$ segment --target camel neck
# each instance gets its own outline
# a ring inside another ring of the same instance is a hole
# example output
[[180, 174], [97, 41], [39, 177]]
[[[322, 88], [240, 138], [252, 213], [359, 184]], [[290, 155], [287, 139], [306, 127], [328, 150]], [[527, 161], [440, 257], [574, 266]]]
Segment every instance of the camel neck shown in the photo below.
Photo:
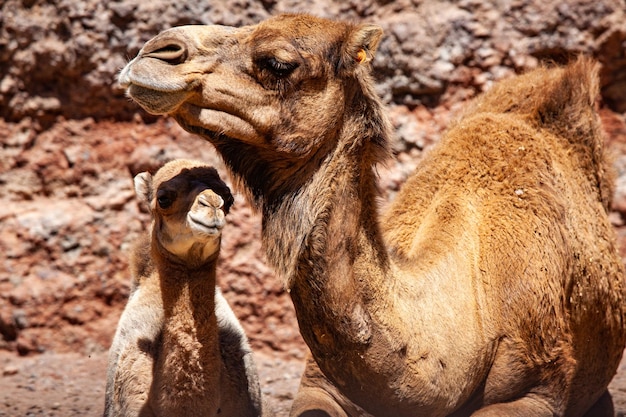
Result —
[[[287, 284], [297, 316], [300, 332], [321, 370], [352, 400], [377, 415], [410, 415], [413, 405], [403, 403], [406, 392], [396, 388], [408, 377], [406, 354], [410, 340], [402, 329], [404, 322], [400, 317], [404, 305], [396, 293], [404, 276], [394, 258], [390, 257], [384, 244], [378, 217], [376, 179], [372, 164], [363, 163], [368, 160], [366, 150], [339, 146], [298, 194], [286, 199], [276, 213], [264, 213], [264, 241], [270, 262], [288, 279]], [[376, 409], [377, 403], [374, 399], [381, 397], [396, 399], [400, 406], [389, 410]]]
[[[389, 263], [378, 224], [376, 180], [371, 165], [367, 164], [366, 146], [360, 148], [339, 143], [338, 147], [328, 156], [310, 182], [295, 195], [285, 200], [275, 213], [264, 213], [264, 238], [270, 261], [287, 281], [300, 323], [316, 323], [312, 326], [300, 326], [304, 337], [315, 344], [325, 337], [340, 349], [340, 343], [357, 344], [367, 344], [370, 336], [370, 320], [367, 312], [373, 293], [381, 293], [386, 285], [384, 277], [388, 275]], [[345, 326], [333, 328], [329, 323], [344, 322]]]
[[[211, 322], [211, 318], [215, 316], [214, 303], [216, 280], [215, 273], [216, 267], [214, 262], [213, 264], [207, 264], [205, 268], [187, 269], [181, 267], [171, 268], [162, 268], [160, 265], [157, 269], [160, 279], [165, 317], [176, 322], [183, 320], [192, 320], [189, 324], [193, 324], [200, 329], [204, 330]], [[211, 328], [216, 332], [218, 330]]]
[[[171, 398], [176, 397], [176, 401], [171, 403], [179, 407], [178, 412], [188, 406], [190, 411], [194, 407], [205, 402], [211, 406], [215, 403], [215, 398], [205, 398], [204, 386], [219, 386], [221, 366], [219, 346], [219, 336], [215, 310], [216, 262], [211, 262], [203, 268], [187, 269], [180, 265], [170, 266], [158, 265], [157, 270], [159, 274], [164, 312], [164, 323], [162, 335], [162, 348], [157, 361], [155, 375], [155, 383], [160, 380], [159, 375], [163, 375], [162, 388]], [[161, 407], [167, 407], [167, 394]]]
[[[214, 302], [216, 279], [216, 267], [218, 254], [216, 253], [204, 262], [191, 266], [179, 259], [164, 255], [164, 250], [157, 251], [153, 250], [157, 272], [159, 277], [166, 321], [176, 325], [187, 323], [188, 326], [194, 325], [202, 333], [211, 332], [217, 333], [217, 328], [211, 324], [215, 319]], [[153, 246], [159, 247], [157, 243], [153, 242]]]
[[[405, 338], [389, 326], [397, 314], [395, 297], [391, 296], [395, 270], [384, 247], [377, 214], [375, 176], [371, 166], [362, 166], [363, 155], [345, 148], [336, 150], [311, 180], [310, 185], [297, 196], [286, 200], [281, 210], [272, 216], [264, 213], [264, 238], [269, 260], [280, 266], [286, 275], [301, 334], [321, 369], [354, 400], [365, 405], [379, 394], [392, 397], [396, 395], [391, 388], [400, 378], [405, 367], [402, 351]], [[379, 363], [383, 356], [388, 358], [382, 370]], [[385, 311], [385, 321], [381, 322], [380, 311]]]

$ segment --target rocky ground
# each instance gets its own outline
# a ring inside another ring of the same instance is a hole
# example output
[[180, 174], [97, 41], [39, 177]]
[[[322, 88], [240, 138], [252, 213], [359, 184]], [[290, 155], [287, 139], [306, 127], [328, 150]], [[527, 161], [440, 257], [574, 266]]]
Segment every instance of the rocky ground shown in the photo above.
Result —
[[[185, 132], [167, 118], [156, 119], [140, 111], [115, 86], [115, 74], [146, 40], [169, 26], [194, 23], [249, 24], [283, 11], [305, 11], [328, 17], [374, 22], [383, 26], [386, 34], [373, 64], [378, 90], [387, 104], [395, 128], [394, 159], [379, 170], [384, 193], [381, 204], [391, 200], [424, 151], [437, 140], [448, 122], [465, 102], [500, 79], [530, 69], [543, 62], [562, 62], [579, 53], [590, 54], [602, 64], [600, 109], [619, 177], [611, 217], [620, 241], [622, 257], [626, 258], [626, 6], [623, 0], [518, 0], [507, 2], [458, 1], [318, 0], [254, 0], [187, 2], [176, 0], [120, 0], [113, 2], [61, 0], [5, 0], [0, 5], [0, 416], [97, 416], [102, 410], [106, 352], [129, 291], [126, 248], [146, 227], [147, 213], [135, 202], [131, 178], [140, 171], [153, 170], [171, 158], [190, 157], [212, 162], [221, 170], [221, 162], [209, 145]], [[260, 219], [238, 194], [225, 231], [219, 275], [222, 288], [249, 335], [257, 356], [263, 387], [278, 416], [284, 416], [299, 380], [305, 349], [299, 335], [292, 305], [280, 282], [265, 263], [259, 241]], [[626, 369], [622, 367], [611, 387], [619, 415], [626, 413]]]

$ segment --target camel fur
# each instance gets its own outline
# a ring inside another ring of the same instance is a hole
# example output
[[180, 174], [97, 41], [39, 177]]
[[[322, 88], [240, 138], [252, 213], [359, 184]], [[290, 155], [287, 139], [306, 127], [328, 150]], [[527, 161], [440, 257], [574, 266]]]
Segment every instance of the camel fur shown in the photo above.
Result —
[[279, 15], [256, 25], [236, 28], [217, 26], [186, 26], [169, 29], [150, 40], [118, 76], [128, 95], [150, 113], [172, 115], [182, 127], [212, 143], [263, 218], [263, 241], [268, 261], [284, 279], [294, 304], [300, 329], [315, 361], [310, 360], [291, 415], [354, 416], [360, 413], [342, 405], [346, 401], [376, 416], [525, 416], [612, 416], [612, 404], [607, 389], [621, 359], [626, 341], [624, 325], [624, 272], [607, 212], [613, 190], [613, 174], [603, 147], [604, 135], [594, 106], [598, 91], [598, 67], [591, 59], [581, 58], [563, 68], [544, 68], [501, 82], [473, 103], [421, 162], [384, 215], [378, 213], [376, 165], [389, 156], [389, 125], [382, 104], [374, 92], [369, 63], [374, 56], [383, 31], [376, 25], [339, 22], [303, 15]]
[[261, 393], [251, 350], [242, 328], [216, 284], [216, 269], [225, 217], [233, 202], [233, 196], [214, 168], [195, 161], [175, 160], [165, 164], [153, 177], [148, 171], [135, 176], [135, 186], [138, 196], [149, 205], [153, 217], [149, 233], [138, 241], [132, 254], [130, 263], [133, 280], [131, 296], [120, 319], [109, 354], [104, 417], [201, 416], [257, 417], [262, 415]]

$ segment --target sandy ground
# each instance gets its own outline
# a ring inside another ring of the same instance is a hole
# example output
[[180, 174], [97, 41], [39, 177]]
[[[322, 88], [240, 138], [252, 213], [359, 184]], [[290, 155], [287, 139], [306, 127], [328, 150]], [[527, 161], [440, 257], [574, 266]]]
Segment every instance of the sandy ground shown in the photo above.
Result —
[[[106, 363], [106, 353], [101, 353], [87, 357], [76, 354], [63, 354], [45, 353], [37, 356], [19, 357], [3, 351], [0, 355], [0, 369], [2, 373], [0, 380], [0, 417], [36, 416], [57, 417], [89, 417], [102, 416]], [[264, 394], [277, 417], [286, 417], [303, 369], [303, 362], [299, 360], [287, 360], [265, 353], [257, 353], [256, 357]], [[623, 360], [617, 374], [610, 386], [617, 417], [626, 417], [626, 360]]]

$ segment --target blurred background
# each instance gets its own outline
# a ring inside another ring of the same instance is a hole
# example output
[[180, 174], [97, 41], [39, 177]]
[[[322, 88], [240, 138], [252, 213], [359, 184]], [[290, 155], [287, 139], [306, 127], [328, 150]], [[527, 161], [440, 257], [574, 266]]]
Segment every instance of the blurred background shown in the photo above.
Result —
[[[115, 86], [116, 74], [138, 51], [144, 42], [168, 27], [186, 24], [220, 24], [237, 26], [256, 23], [280, 12], [306, 12], [325, 17], [377, 23], [386, 32], [372, 65], [379, 93], [386, 103], [394, 126], [393, 158], [380, 171], [384, 192], [382, 205], [389, 201], [419, 161], [423, 151], [436, 142], [462, 104], [499, 80], [549, 62], [563, 63], [581, 53], [594, 57], [602, 64], [599, 106], [607, 137], [619, 175], [611, 218], [619, 238], [623, 257], [626, 252], [624, 218], [626, 214], [626, 0], [465, 0], [461, 1], [317, 0], [188, 0], [2, 0], [0, 8], [0, 416], [37, 415], [80, 416], [99, 415], [102, 410], [106, 353], [129, 292], [127, 247], [147, 226], [147, 213], [135, 200], [131, 178], [141, 171], [154, 170], [170, 159], [181, 157], [202, 159], [223, 167], [210, 144], [183, 131], [172, 119], [147, 115]], [[264, 390], [277, 410], [277, 416], [284, 415], [296, 388], [305, 352], [289, 297], [264, 260], [260, 244], [260, 219], [238, 195], [224, 237], [219, 282], [250, 338], [258, 359]], [[619, 374], [612, 387], [619, 414], [626, 410], [626, 385]]]

